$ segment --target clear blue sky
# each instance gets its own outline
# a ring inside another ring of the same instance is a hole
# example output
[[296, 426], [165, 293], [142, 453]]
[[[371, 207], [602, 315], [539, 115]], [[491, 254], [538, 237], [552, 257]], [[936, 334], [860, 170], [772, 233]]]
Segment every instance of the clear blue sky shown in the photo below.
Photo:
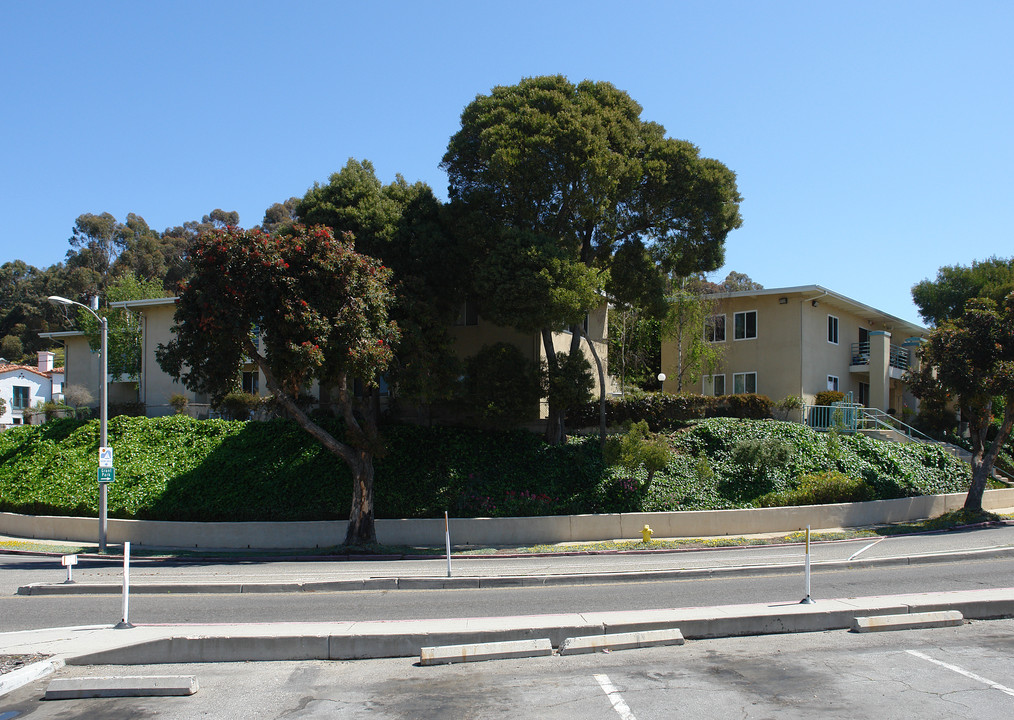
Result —
[[242, 226], [258, 225], [268, 205], [302, 193], [353, 158], [372, 160], [381, 179], [423, 180], [446, 198], [446, 175], [437, 167], [465, 104], [491, 87], [546, 73], [613, 82], [643, 105], [643, 118], [663, 123], [671, 136], [691, 141], [738, 173], [744, 223], [727, 241], [727, 265], [715, 278], [735, 269], [770, 287], [818, 283], [908, 320], [918, 321], [909, 288], [944, 265], [1014, 254], [1009, 212], [1014, 189], [1014, 3], [986, 2], [603, 2], [216, 2], [89, 2], [3, 3], [0, 78], [2, 256], [43, 267], [64, 259], [75, 218], [83, 212], [138, 213], [158, 230], [200, 217], [216, 207], [239, 211]]

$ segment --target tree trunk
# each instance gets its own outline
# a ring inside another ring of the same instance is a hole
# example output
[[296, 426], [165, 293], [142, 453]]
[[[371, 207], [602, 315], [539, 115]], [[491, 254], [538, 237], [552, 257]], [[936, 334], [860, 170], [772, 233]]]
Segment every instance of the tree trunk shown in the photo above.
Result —
[[344, 541], [344, 545], [364, 545], [376, 543], [376, 534], [373, 495], [374, 476], [373, 454], [360, 449], [356, 462], [350, 464], [353, 482], [353, 494], [346, 536]]
[[963, 509], [975, 512], [981, 512], [983, 495], [988, 481], [992, 474], [997, 456], [1014, 428], [1014, 398], [1007, 398], [1003, 420], [996, 436], [990, 446], [986, 449], [986, 441], [989, 425], [988, 421], [989, 413], [986, 414], [986, 423], [976, 422], [972, 429], [973, 441], [973, 449], [970, 463], [972, 467], [972, 479]]
[[599, 407], [600, 405], [600, 421], [599, 425], [600, 439], [600, 446], [604, 449], [606, 438], [606, 425], [605, 382], [603, 365], [592, 342], [583, 331], [583, 329], [578, 328], [589, 348], [597, 367], [600, 386]]
[[[551, 445], [561, 445], [564, 440], [563, 414], [550, 392], [548, 400], [548, 411], [545, 441]], [[543, 328], [541, 332], [546, 355], [549, 378], [553, 377], [557, 371], [558, 365], [551, 330]]]
[[357, 421], [353, 412], [353, 398], [349, 396], [346, 377], [341, 377], [337, 385], [338, 393], [338, 403], [346, 423], [346, 433], [355, 440], [356, 447], [339, 441], [312, 420], [281, 387], [264, 357], [259, 354], [248, 339], [244, 346], [248, 356], [254, 359], [264, 375], [267, 386], [300, 427], [321, 443], [327, 450], [343, 460], [350, 469], [353, 479], [353, 497], [345, 543], [359, 545], [376, 543], [373, 502], [374, 467], [373, 460], [377, 437], [375, 406], [373, 402], [377, 390], [371, 389], [371, 397], [366, 399], [364, 414], [366, 422], [365, 430]]

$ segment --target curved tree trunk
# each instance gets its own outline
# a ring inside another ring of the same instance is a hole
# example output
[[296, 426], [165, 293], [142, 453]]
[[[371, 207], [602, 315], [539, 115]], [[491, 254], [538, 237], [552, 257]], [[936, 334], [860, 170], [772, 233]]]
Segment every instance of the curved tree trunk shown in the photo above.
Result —
[[373, 498], [374, 468], [372, 454], [365, 451], [358, 451], [359, 457], [355, 463], [351, 464], [353, 485], [353, 494], [346, 536], [344, 541], [344, 545], [355, 545], [372, 544], [376, 542], [376, 534]]
[[[545, 439], [550, 445], [559, 445], [565, 441], [563, 412], [559, 407], [558, 402], [554, 400], [551, 392], [548, 399], [548, 412]], [[544, 327], [541, 332], [547, 361], [547, 369], [551, 379], [558, 370], [558, 365], [551, 330]]]
[[976, 423], [975, 427], [971, 428], [973, 443], [972, 455], [970, 462], [972, 469], [972, 481], [963, 507], [968, 511], [981, 512], [983, 495], [988, 481], [992, 474], [996, 459], [1001, 449], [1014, 428], [1014, 407], [1009, 398], [1006, 404], [1003, 420], [996, 436], [987, 449], [986, 444], [988, 424]]
[[589, 348], [596, 365], [599, 379], [600, 389], [599, 400], [600, 420], [599, 424], [600, 440], [600, 446], [604, 448], [606, 437], [606, 427], [605, 382], [604, 369], [593, 343], [581, 329], [581, 333]]
[[346, 432], [353, 440], [356, 446], [341, 442], [312, 420], [281, 387], [264, 357], [259, 354], [248, 339], [244, 348], [263, 373], [267, 386], [300, 427], [321, 443], [327, 450], [343, 460], [350, 469], [353, 479], [353, 496], [345, 544], [363, 545], [376, 543], [373, 500], [374, 467], [373, 460], [377, 439], [376, 414], [376, 389], [371, 390], [371, 397], [367, 398], [362, 409], [365, 422], [365, 428], [358, 422], [353, 411], [353, 398], [349, 395], [347, 379], [343, 376], [338, 383], [338, 403], [346, 423]]

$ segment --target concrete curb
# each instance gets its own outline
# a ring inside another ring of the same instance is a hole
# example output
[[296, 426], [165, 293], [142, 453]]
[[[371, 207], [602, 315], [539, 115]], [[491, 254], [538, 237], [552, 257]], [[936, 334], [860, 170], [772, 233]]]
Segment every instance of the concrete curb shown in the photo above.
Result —
[[420, 653], [420, 665], [427, 666], [456, 663], [479, 662], [500, 659], [510, 659], [545, 656], [551, 656], [554, 650], [548, 639], [529, 640], [430, 647], [422, 647]]
[[678, 628], [647, 631], [568, 638], [560, 645], [559, 650], [560, 655], [584, 654], [607, 650], [611, 651], [663, 646], [683, 645], [685, 641], [683, 636]]
[[872, 617], [858, 617], [853, 620], [851, 631], [859, 633], [876, 632], [911, 629], [921, 629], [941, 627], [961, 626], [964, 621], [962, 614], [955, 610], [914, 613], [896, 615], [888, 615]]
[[1014, 588], [923, 593], [888, 596], [821, 600], [805, 606], [794, 600], [782, 603], [491, 618], [436, 619], [332, 623], [297, 623], [171, 626], [141, 625], [126, 631], [107, 628], [34, 630], [0, 636], [0, 652], [39, 652], [42, 647], [59, 654], [71, 665], [143, 664], [320, 659], [341, 660], [419, 656], [423, 647], [548, 639], [557, 648], [567, 639], [678, 629], [687, 640], [695, 639], [850, 629], [856, 617], [917, 614], [949, 610], [960, 612], [964, 618], [983, 620], [1014, 617]]
[[64, 666], [64, 660], [60, 658], [52, 658], [34, 663], [0, 676], [0, 697], [47, 675]]
[[131, 677], [105, 677], [59, 678], [51, 682], [44, 696], [46, 700], [125, 697], [153, 697], [194, 695], [198, 689], [197, 679], [193, 676], [159, 676]]
[[[131, 594], [217, 594], [319, 592], [395, 590], [485, 589], [490, 588], [568, 586], [595, 584], [651, 582], [724, 577], [743, 577], [787, 574], [801, 571], [801, 560], [794, 563], [648, 571], [554, 575], [460, 577], [412, 577], [276, 583], [143, 583], [130, 585]], [[1014, 546], [961, 552], [848, 560], [825, 561], [812, 564], [813, 570], [857, 569], [898, 565], [917, 565], [969, 560], [1014, 557]], [[19, 587], [16, 594], [23, 595], [121, 594], [121, 583], [56, 583], [37, 583]]]

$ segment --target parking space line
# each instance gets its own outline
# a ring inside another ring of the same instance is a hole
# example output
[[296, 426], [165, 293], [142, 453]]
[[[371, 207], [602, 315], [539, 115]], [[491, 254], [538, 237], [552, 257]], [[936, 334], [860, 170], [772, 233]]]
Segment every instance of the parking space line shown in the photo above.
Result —
[[964, 676], [989, 686], [1011, 696], [1014, 696], [1014, 689], [1005, 686], [954, 665], [937, 660], [917, 651], [911, 650], [906, 650], [910, 654], [945, 668]]
[[613, 708], [623, 720], [637, 720], [632, 713], [620, 694], [607, 675], [603, 674], [596, 674], [594, 677], [608, 697], [611, 703]]

